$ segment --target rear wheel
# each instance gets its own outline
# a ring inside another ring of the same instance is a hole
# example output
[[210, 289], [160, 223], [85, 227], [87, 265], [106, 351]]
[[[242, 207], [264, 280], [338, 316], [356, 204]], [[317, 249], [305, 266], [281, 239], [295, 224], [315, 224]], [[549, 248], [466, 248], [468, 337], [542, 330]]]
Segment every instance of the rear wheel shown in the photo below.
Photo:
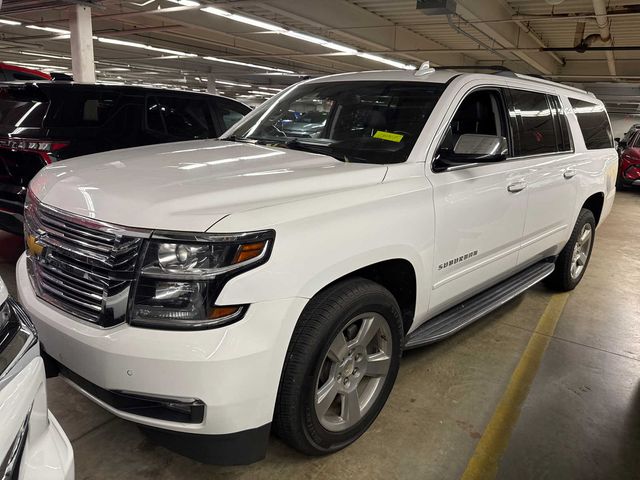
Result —
[[568, 291], [574, 289], [583, 277], [589, 262], [593, 246], [595, 233], [596, 222], [593, 213], [587, 209], [582, 209], [579, 215], [571, 236], [569, 240], [561, 252], [556, 261], [554, 272], [548, 277], [547, 284], [560, 291]]
[[275, 432], [288, 444], [301, 452], [312, 455], [326, 454], [342, 449], [354, 441], [367, 430], [385, 404], [396, 378], [401, 354], [402, 321], [399, 307], [393, 295], [380, 285], [365, 279], [355, 278], [338, 283], [310, 300], [297, 325], [289, 347], [280, 386], [274, 419]]

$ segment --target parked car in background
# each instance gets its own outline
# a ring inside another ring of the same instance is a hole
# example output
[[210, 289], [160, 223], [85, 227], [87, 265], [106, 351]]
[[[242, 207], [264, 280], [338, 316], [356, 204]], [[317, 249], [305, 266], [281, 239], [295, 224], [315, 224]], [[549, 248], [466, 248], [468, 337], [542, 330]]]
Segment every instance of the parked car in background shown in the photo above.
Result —
[[[139, 423], [155, 439], [181, 453], [210, 463], [248, 463], [264, 457], [271, 427], [289, 445], [310, 456], [332, 453], [350, 445], [372, 425], [393, 387], [403, 350], [429, 344], [450, 336], [543, 279], [561, 292], [575, 288], [586, 272], [597, 229], [613, 207], [617, 158], [604, 104], [585, 91], [526, 76], [482, 75], [429, 69], [425, 71], [366, 72], [328, 76], [299, 83], [262, 104], [219, 139], [99, 153], [44, 168], [30, 184], [25, 211], [26, 253], [18, 260], [16, 274], [20, 300], [38, 327], [45, 351], [62, 375], [92, 400], [119, 417]], [[314, 125], [325, 124], [313, 137], [289, 136], [281, 127], [283, 117], [312, 106], [319, 112]]]
[[640, 186], [640, 130], [636, 130], [627, 142], [625, 148], [621, 151], [620, 156], [618, 174], [616, 186], [619, 190], [632, 186]]
[[640, 123], [636, 123], [631, 126], [625, 133], [622, 138], [617, 139], [617, 149], [620, 154], [627, 146], [629, 142], [633, 136], [640, 128]]
[[7, 480], [72, 480], [74, 476], [74, 462], [71, 444], [55, 418], [47, 408], [47, 400], [44, 365], [39, 353], [38, 339], [34, 326], [22, 308], [9, 296], [5, 285], [0, 277], [0, 478]]
[[22, 233], [23, 205], [28, 183], [42, 167], [57, 161], [86, 154], [144, 145], [217, 137], [250, 111], [249, 107], [232, 99], [201, 93], [131, 86], [92, 85], [63, 82], [35, 82], [16, 84], [0, 84], [0, 228], [18, 234]]
[[53, 80], [52, 76], [47, 73], [32, 69], [23, 67], [16, 65], [4, 63], [0, 63], [0, 81], [28, 81]]

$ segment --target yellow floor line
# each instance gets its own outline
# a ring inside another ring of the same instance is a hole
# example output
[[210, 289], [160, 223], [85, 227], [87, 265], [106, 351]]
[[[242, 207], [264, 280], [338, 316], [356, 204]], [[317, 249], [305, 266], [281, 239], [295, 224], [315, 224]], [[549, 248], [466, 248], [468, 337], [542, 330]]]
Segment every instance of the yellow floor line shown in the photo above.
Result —
[[538, 323], [524, 351], [504, 393], [473, 453], [460, 480], [483, 480], [496, 478], [499, 462], [508, 444], [511, 433], [518, 419], [522, 405], [527, 397], [531, 385], [537, 373], [541, 360], [554, 332], [569, 295], [568, 293], [553, 295]]

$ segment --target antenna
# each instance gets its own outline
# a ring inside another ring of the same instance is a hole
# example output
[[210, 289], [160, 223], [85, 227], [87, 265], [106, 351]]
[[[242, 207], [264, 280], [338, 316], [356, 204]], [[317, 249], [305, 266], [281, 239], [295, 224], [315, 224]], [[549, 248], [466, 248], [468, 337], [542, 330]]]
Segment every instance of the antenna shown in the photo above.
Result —
[[417, 76], [423, 76], [435, 72], [434, 68], [430, 67], [430, 62], [425, 60], [415, 72], [414, 75]]

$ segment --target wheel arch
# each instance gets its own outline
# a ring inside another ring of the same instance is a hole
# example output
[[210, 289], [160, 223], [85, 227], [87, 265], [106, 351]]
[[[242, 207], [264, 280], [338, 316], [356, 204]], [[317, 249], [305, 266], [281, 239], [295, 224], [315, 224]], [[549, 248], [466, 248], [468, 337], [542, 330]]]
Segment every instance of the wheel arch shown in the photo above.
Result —
[[417, 292], [417, 280], [416, 271], [412, 263], [408, 260], [404, 258], [392, 258], [367, 265], [352, 271], [336, 278], [318, 290], [317, 294], [338, 283], [346, 279], [356, 277], [368, 279], [381, 285], [388, 290], [394, 296], [400, 307], [402, 315], [404, 334], [408, 332], [413, 322], [416, 310]]
[[602, 213], [604, 206], [605, 197], [603, 192], [597, 192], [588, 197], [583, 204], [581, 208], [590, 210], [593, 214], [596, 221], [596, 225], [599, 224]]

